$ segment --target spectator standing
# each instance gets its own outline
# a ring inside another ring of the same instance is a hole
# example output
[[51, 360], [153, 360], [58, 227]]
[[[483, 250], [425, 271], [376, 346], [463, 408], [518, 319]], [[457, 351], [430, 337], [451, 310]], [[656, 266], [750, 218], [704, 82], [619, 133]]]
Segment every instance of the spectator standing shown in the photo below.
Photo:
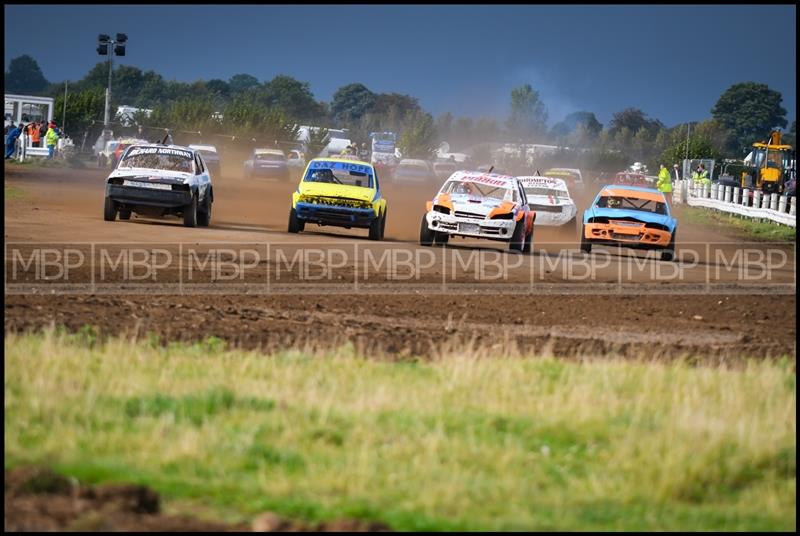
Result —
[[5, 159], [9, 159], [14, 155], [16, 142], [22, 133], [24, 128], [24, 124], [20, 123], [18, 127], [14, 127], [9, 131], [8, 136], [6, 140], [6, 148]]
[[672, 184], [669, 171], [667, 169], [664, 164], [661, 164], [658, 176], [657, 186], [658, 190], [663, 193], [667, 201], [670, 206], [672, 205]]
[[45, 135], [45, 140], [48, 150], [48, 159], [53, 159], [57, 142], [60, 136], [54, 121], [49, 122], [49, 127]]
[[47, 122], [46, 121], [42, 121], [42, 122], [38, 124], [39, 128], [39, 136], [40, 140], [45, 138], [48, 128]]
[[38, 122], [33, 122], [29, 127], [28, 134], [31, 139], [31, 147], [40, 147], [41, 141], [40, 126]]
[[672, 179], [675, 181], [679, 181], [681, 180], [679, 166], [677, 163], [673, 165], [672, 175]]

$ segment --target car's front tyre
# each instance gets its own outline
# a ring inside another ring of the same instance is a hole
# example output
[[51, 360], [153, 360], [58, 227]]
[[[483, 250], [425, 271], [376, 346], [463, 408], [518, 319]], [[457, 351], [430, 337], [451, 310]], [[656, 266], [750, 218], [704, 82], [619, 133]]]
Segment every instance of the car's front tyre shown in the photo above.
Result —
[[430, 246], [433, 244], [435, 237], [435, 232], [430, 229], [428, 225], [426, 216], [423, 214], [420, 230], [420, 236], [419, 240], [421, 246]]
[[382, 239], [385, 226], [385, 219], [386, 215], [385, 210], [382, 215], [374, 219], [371, 223], [369, 229], [369, 239], [378, 241]]
[[581, 224], [580, 231], [580, 250], [587, 254], [591, 253], [592, 245], [585, 237], [585, 226]]
[[296, 234], [304, 229], [305, 222], [301, 221], [297, 216], [296, 211], [293, 207], [290, 211], [288, 226], [288, 232]]
[[183, 222], [184, 226], [189, 227], [196, 227], [198, 222], [198, 204], [197, 195], [192, 194], [192, 199], [190, 203], [184, 207], [183, 216]]
[[525, 228], [524, 221], [519, 221], [516, 225], [513, 233], [511, 238], [509, 242], [509, 248], [510, 250], [522, 252], [524, 247], [525, 235]]
[[670, 242], [666, 249], [662, 250], [659, 258], [663, 261], [675, 261], [675, 233], [673, 232]]
[[527, 234], [525, 238], [525, 242], [522, 249], [522, 252], [527, 254], [531, 253], [532, 249], [533, 241], [533, 233], [534, 229], [532, 225], [531, 231]]
[[106, 196], [104, 203], [104, 221], [115, 221], [118, 210], [116, 204], [110, 197]]
[[202, 208], [198, 209], [197, 219], [198, 221], [198, 225], [202, 227], [207, 227], [210, 225], [212, 204], [211, 195], [206, 195]]

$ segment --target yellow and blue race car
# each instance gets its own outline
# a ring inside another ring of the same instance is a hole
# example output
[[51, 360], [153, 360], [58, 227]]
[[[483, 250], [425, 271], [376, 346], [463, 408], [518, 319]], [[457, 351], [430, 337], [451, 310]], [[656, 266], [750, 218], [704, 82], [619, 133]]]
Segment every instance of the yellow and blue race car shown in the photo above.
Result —
[[379, 240], [383, 238], [386, 221], [387, 203], [382, 197], [377, 173], [372, 165], [361, 161], [342, 158], [318, 158], [310, 161], [296, 190], [292, 196], [292, 206], [289, 217], [288, 232], [295, 233], [304, 230], [306, 223], [352, 228], [369, 228], [369, 240]]

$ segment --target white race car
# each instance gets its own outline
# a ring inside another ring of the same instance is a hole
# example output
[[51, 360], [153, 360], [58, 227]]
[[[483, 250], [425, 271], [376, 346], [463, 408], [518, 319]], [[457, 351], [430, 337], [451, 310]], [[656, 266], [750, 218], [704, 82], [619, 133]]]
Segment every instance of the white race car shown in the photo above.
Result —
[[210, 175], [206, 165], [198, 151], [186, 147], [170, 145], [149, 144], [130, 146], [123, 154], [118, 165], [106, 180], [104, 211], [104, 220], [114, 221], [118, 213], [121, 220], [129, 220], [132, 212], [149, 216], [178, 215], [183, 217], [184, 226], [209, 226], [212, 205], [214, 198]]
[[536, 221], [538, 225], [553, 226], [559, 226], [573, 223], [577, 213], [577, 208], [571, 197], [565, 181], [561, 179], [541, 176], [522, 176], [518, 178], [522, 184], [528, 199], [531, 210], [535, 211], [537, 215]]
[[537, 216], [529, 207], [525, 192], [519, 180], [511, 176], [473, 171], [457, 171], [446, 180], [433, 200], [427, 202], [427, 212], [422, 218], [420, 234], [420, 245], [446, 244], [450, 235], [503, 241], [508, 242], [510, 249], [527, 253], [531, 251], [534, 220]]

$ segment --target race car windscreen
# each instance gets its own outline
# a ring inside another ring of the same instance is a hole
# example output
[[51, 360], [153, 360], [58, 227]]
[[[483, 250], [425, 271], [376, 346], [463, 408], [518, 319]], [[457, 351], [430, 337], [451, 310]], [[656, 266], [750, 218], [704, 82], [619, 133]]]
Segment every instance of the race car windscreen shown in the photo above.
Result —
[[363, 165], [344, 162], [328, 161], [322, 161], [320, 162], [312, 162], [308, 169], [304, 178], [304, 182], [309, 182], [335, 184], [345, 185], [369, 188], [373, 188], [373, 175], [371, 167]]
[[474, 199], [490, 199], [502, 201], [508, 201], [517, 202], [516, 191], [510, 188], [477, 183], [470, 181], [450, 180], [442, 188], [441, 193], [449, 193], [455, 195], [467, 195]]
[[596, 207], [601, 208], [609, 208], [640, 211], [664, 215], [667, 213], [664, 203], [646, 199], [618, 196], [601, 196], [598, 200]]
[[150, 148], [132, 147], [125, 155], [117, 169], [150, 169], [188, 173], [194, 173], [194, 167], [192, 153], [189, 151], [164, 147]]

